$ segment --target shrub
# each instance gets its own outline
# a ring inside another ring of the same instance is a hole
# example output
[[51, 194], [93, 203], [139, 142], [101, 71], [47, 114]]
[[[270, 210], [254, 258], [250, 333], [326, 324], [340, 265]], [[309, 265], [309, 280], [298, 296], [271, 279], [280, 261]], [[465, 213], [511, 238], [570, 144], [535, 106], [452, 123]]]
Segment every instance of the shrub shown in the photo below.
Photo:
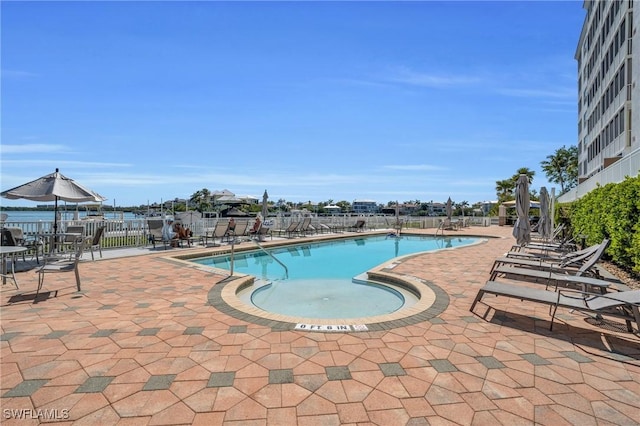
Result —
[[573, 236], [577, 239], [581, 236], [585, 236], [588, 245], [598, 244], [605, 238], [612, 240], [607, 252], [614, 262], [639, 274], [640, 272], [640, 177], [626, 178], [622, 183], [612, 184], [597, 188], [570, 205], [569, 212]]

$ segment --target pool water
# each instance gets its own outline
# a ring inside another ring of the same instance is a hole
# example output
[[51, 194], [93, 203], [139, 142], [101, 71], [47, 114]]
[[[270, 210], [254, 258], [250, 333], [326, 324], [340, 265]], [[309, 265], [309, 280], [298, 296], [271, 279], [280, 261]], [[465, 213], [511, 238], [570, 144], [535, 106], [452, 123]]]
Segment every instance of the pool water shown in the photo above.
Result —
[[[412, 296], [387, 286], [373, 285], [354, 278], [372, 268], [396, 257], [427, 251], [464, 246], [478, 242], [478, 238], [462, 237], [402, 236], [398, 238], [380, 235], [300, 244], [270, 248], [269, 252], [286, 266], [287, 270], [270, 256], [260, 250], [234, 253], [234, 272], [253, 275], [257, 278], [257, 290], [240, 298], [264, 310], [281, 314], [314, 318], [350, 318], [380, 315], [393, 312], [403, 307]], [[230, 270], [230, 255], [193, 259], [197, 263]]]
[[394, 312], [404, 306], [407, 301], [414, 303], [417, 299], [415, 295], [409, 295], [405, 294], [407, 298], [399, 291], [387, 286], [358, 281], [352, 281], [341, 279], [300, 279], [277, 281], [272, 282], [244, 295], [239, 295], [240, 299], [266, 311], [292, 316], [314, 318], [355, 318], [365, 316], [381, 315]]

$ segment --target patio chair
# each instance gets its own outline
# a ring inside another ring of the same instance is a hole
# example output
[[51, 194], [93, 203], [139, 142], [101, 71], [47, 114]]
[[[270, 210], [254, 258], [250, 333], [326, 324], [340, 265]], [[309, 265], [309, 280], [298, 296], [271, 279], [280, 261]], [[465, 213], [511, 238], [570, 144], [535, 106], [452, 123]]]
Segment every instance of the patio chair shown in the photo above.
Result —
[[38, 279], [38, 285], [36, 295], [36, 299], [43, 285], [44, 281], [46, 275], [52, 273], [74, 272], [76, 281], [77, 291], [81, 291], [81, 284], [78, 266], [84, 250], [88, 247], [92, 239], [87, 237], [75, 246], [75, 258], [62, 260], [45, 262], [46, 263], [35, 272], [39, 274]]
[[38, 240], [29, 240], [25, 238], [22, 228], [16, 227], [8, 227], [2, 229], [2, 245], [27, 247], [28, 251], [22, 254], [23, 261], [26, 261], [26, 254], [31, 253], [35, 258], [37, 263], [39, 264], [39, 255], [43, 250], [43, 243]]
[[164, 241], [163, 236], [162, 230], [165, 222], [161, 219], [147, 219], [148, 233], [148, 239], [150, 243], [152, 243], [154, 250], [156, 247], [156, 242], [162, 242], [165, 249], [170, 245], [170, 241]]
[[63, 252], [73, 248], [72, 255], [75, 251], [76, 246], [80, 244], [85, 235], [85, 227], [78, 225], [71, 225], [66, 227], [65, 234], [78, 234], [76, 235], [65, 235], [57, 242], [57, 246], [62, 249]]
[[476, 305], [482, 299], [485, 294], [490, 294], [507, 297], [549, 305], [551, 318], [550, 330], [552, 330], [557, 310], [560, 307], [593, 314], [611, 316], [623, 319], [626, 323], [628, 331], [633, 332], [632, 319], [636, 321], [636, 326], [640, 331], [640, 290], [635, 290], [598, 294], [566, 289], [561, 289], [557, 291], [552, 291], [493, 281], [488, 281], [478, 292], [475, 299], [470, 308], [472, 313]]
[[105, 226], [98, 226], [93, 236], [89, 239], [89, 248], [91, 252], [92, 260], [94, 260], [94, 249], [98, 249], [101, 258], [102, 258], [101, 243], [102, 237], [104, 233]]

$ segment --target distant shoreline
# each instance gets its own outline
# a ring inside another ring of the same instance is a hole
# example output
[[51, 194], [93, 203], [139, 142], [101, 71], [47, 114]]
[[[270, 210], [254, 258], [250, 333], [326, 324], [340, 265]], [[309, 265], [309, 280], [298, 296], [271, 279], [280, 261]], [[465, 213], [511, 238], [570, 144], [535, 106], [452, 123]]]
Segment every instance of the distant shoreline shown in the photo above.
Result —
[[[48, 206], [24, 207], [8, 206], [4, 206], [0, 205], [0, 211], [52, 211], [52, 213], [55, 209], [54, 205]], [[115, 206], [117, 211], [126, 212], [134, 212], [137, 208], [125, 207], [123, 208]], [[58, 208], [59, 212], [63, 210], [70, 211], [77, 209], [75, 205], [71, 206], [67, 205], [63, 209], [59, 204]], [[84, 210], [84, 206], [79, 205], [77, 210]], [[112, 206], [107, 209], [102, 210], [112, 211]]]

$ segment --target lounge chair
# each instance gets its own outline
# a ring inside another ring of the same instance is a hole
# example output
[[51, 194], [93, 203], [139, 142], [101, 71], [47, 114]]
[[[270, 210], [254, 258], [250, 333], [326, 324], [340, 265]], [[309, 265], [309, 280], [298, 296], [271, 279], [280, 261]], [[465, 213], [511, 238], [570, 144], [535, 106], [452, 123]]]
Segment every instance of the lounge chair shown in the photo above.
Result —
[[512, 251], [533, 251], [537, 252], [554, 253], [565, 253], [569, 252], [576, 251], [576, 245], [573, 238], [569, 238], [556, 243], [532, 242], [523, 246], [514, 245], [512, 248]]
[[273, 236], [270, 227], [265, 226], [261, 223], [258, 229], [256, 230], [251, 230], [250, 233], [251, 239], [253, 239], [257, 241], [264, 241], [264, 236], [269, 235], [272, 240]]
[[640, 290], [634, 290], [601, 294], [597, 294], [565, 289], [554, 291], [533, 288], [524, 286], [493, 281], [488, 281], [478, 292], [475, 299], [470, 308], [472, 313], [476, 305], [486, 293], [549, 305], [551, 318], [550, 330], [552, 330], [557, 309], [560, 307], [588, 313], [611, 316], [624, 319], [630, 332], [634, 331], [630, 320], [635, 319], [636, 325], [640, 330]]
[[242, 237], [247, 235], [247, 231], [249, 227], [249, 222], [247, 221], [237, 221], [235, 229], [233, 235], [234, 238]]
[[361, 220], [357, 220], [355, 224], [351, 226], [348, 227], [347, 230], [357, 232], [363, 231], [366, 222], [365, 221], [360, 219]]
[[91, 238], [85, 238], [75, 246], [75, 255], [73, 259], [67, 260], [62, 260], [47, 262], [35, 272], [39, 274], [38, 279], [38, 285], [36, 295], [36, 300], [44, 282], [45, 276], [50, 273], [55, 273], [74, 272], [76, 281], [77, 291], [81, 291], [81, 284], [78, 265], [84, 251], [91, 242]]
[[585, 293], [590, 287], [596, 289], [601, 293], [605, 293], [612, 283], [601, 279], [583, 276], [580, 272], [574, 274], [568, 273], [561, 273], [550, 271], [540, 270], [510, 266], [502, 266], [495, 269], [491, 275], [490, 280], [494, 280], [499, 276], [503, 276], [514, 279], [522, 279], [528, 282], [533, 282], [543, 284], [547, 286], [552, 286], [556, 289], [560, 286], [580, 287]]
[[458, 230], [459, 228], [459, 222], [457, 221], [453, 221], [449, 218], [441, 219], [438, 230], [442, 229], [443, 230]]
[[228, 223], [222, 221], [218, 221], [210, 235], [206, 233], [204, 237], [204, 242], [205, 246], [208, 246], [208, 241], [210, 237], [213, 241], [214, 247], [216, 244], [215, 242], [216, 238], [219, 238], [221, 243], [223, 237], [228, 236], [228, 229], [229, 231]]
[[540, 236], [531, 235], [531, 239], [533, 243], [537, 243], [536, 242], [549, 244], [557, 240], [561, 233], [564, 229], [565, 225], [561, 223], [554, 229], [550, 238], [546, 239]]
[[526, 251], [526, 246], [513, 246], [511, 251], [507, 252], [505, 255], [506, 257], [515, 258], [539, 260], [539, 259], [548, 260], [552, 262], [559, 262], [561, 263], [586, 254], [595, 252], [599, 247], [599, 245], [594, 245], [581, 250], [568, 252], [559, 252], [549, 253], [551, 252]]
[[304, 219], [297, 232], [301, 235], [306, 235], [308, 234], [306, 233], [311, 231], [311, 219], [312, 218], [308, 217]]
[[549, 258], [531, 259], [512, 258], [506, 256], [500, 257], [495, 260], [490, 272], [492, 276], [495, 269], [504, 265], [510, 265], [548, 271], [561, 272], [572, 271], [581, 275], [588, 273], [598, 277], [598, 273], [593, 269], [604, 253], [610, 242], [607, 238], [601, 244], [594, 246], [592, 250], [585, 251], [583, 254], [576, 256], [554, 260]]
[[285, 229], [278, 230], [278, 235], [283, 235], [289, 238], [290, 238], [294, 235], [293, 234], [297, 232], [299, 227], [301, 223], [297, 221], [292, 221], [289, 226]]
[[547, 251], [566, 252], [576, 250], [576, 246], [574, 238], [569, 232], [564, 236], [560, 235], [564, 232], [565, 224], [560, 224], [554, 231], [550, 239], [546, 239], [539, 237], [532, 236], [531, 242], [525, 245], [524, 248], [531, 250]]

